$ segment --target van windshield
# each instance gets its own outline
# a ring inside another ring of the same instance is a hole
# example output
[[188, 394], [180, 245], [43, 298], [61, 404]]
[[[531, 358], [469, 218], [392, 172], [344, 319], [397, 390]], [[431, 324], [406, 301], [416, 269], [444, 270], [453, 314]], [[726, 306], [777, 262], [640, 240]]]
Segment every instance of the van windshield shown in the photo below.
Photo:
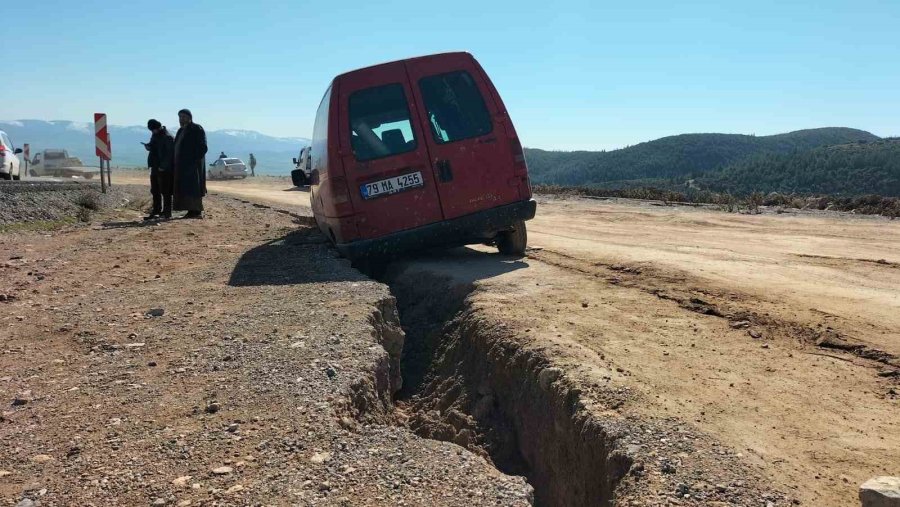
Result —
[[441, 144], [491, 133], [493, 127], [487, 107], [474, 79], [468, 72], [458, 71], [450, 73], [431, 76], [420, 79], [419, 84], [435, 141]]
[[416, 150], [417, 144], [412, 128], [407, 100], [401, 84], [391, 84], [357, 91], [349, 96], [349, 110], [352, 150], [359, 161], [371, 160]]

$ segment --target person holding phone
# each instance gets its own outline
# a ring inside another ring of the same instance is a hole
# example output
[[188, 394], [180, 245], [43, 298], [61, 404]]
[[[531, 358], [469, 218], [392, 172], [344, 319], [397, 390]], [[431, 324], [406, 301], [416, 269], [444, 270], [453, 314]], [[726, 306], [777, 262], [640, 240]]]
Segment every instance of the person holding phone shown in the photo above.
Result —
[[169, 219], [172, 215], [174, 171], [174, 138], [159, 121], [152, 119], [146, 124], [152, 135], [149, 143], [142, 143], [148, 152], [148, 166], [151, 172], [151, 193], [153, 200], [153, 207], [150, 214], [143, 219], [152, 220], [158, 218]]

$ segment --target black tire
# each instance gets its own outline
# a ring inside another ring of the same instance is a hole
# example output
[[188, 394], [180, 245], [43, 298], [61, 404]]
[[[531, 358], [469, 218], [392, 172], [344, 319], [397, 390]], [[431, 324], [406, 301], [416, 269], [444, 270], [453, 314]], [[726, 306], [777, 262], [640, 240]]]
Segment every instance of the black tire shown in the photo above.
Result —
[[524, 221], [519, 221], [514, 225], [512, 230], [499, 233], [496, 238], [496, 244], [501, 254], [515, 256], [524, 256], [527, 245], [527, 229]]
[[19, 174], [12, 176], [12, 164], [10, 164], [10, 173], [12, 180], [17, 181], [19, 181], [21, 178], [21, 169], [19, 170]]
[[307, 179], [306, 175], [302, 169], [296, 169], [291, 171], [291, 176], [293, 185], [297, 187], [301, 187], [307, 184]]

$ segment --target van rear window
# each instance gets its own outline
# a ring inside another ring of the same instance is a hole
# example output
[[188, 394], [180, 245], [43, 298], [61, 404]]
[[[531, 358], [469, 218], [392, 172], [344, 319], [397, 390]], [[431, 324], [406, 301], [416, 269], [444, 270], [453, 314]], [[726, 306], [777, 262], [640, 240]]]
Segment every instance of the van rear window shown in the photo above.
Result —
[[391, 84], [357, 91], [351, 94], [349, 100], [349, 113], [352, 149], [357, 160], [364, 161], [390, 156], [415, 150], [418, 144], [413, 133], [408, 104], [402, 85], [398, 84]]
[[419, 84], [435, 141], [442, 144], [491, 133], [493, 127], [487, 107], [475, 81], [469, 73], [464, 70], [450, 73], [431, 76], [420, 79]]

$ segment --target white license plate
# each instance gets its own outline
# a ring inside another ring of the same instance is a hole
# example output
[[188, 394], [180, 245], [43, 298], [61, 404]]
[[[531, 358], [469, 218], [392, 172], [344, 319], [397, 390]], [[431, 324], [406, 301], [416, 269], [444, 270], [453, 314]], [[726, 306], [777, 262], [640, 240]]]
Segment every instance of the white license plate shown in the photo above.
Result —
[[364, 199], [370, 199], [393, 194], [409, 189], [423, 186], [424, 182], [422, 178], [421, 172], [415, 172], [360, 185], [360, 190], [361, 194]]

